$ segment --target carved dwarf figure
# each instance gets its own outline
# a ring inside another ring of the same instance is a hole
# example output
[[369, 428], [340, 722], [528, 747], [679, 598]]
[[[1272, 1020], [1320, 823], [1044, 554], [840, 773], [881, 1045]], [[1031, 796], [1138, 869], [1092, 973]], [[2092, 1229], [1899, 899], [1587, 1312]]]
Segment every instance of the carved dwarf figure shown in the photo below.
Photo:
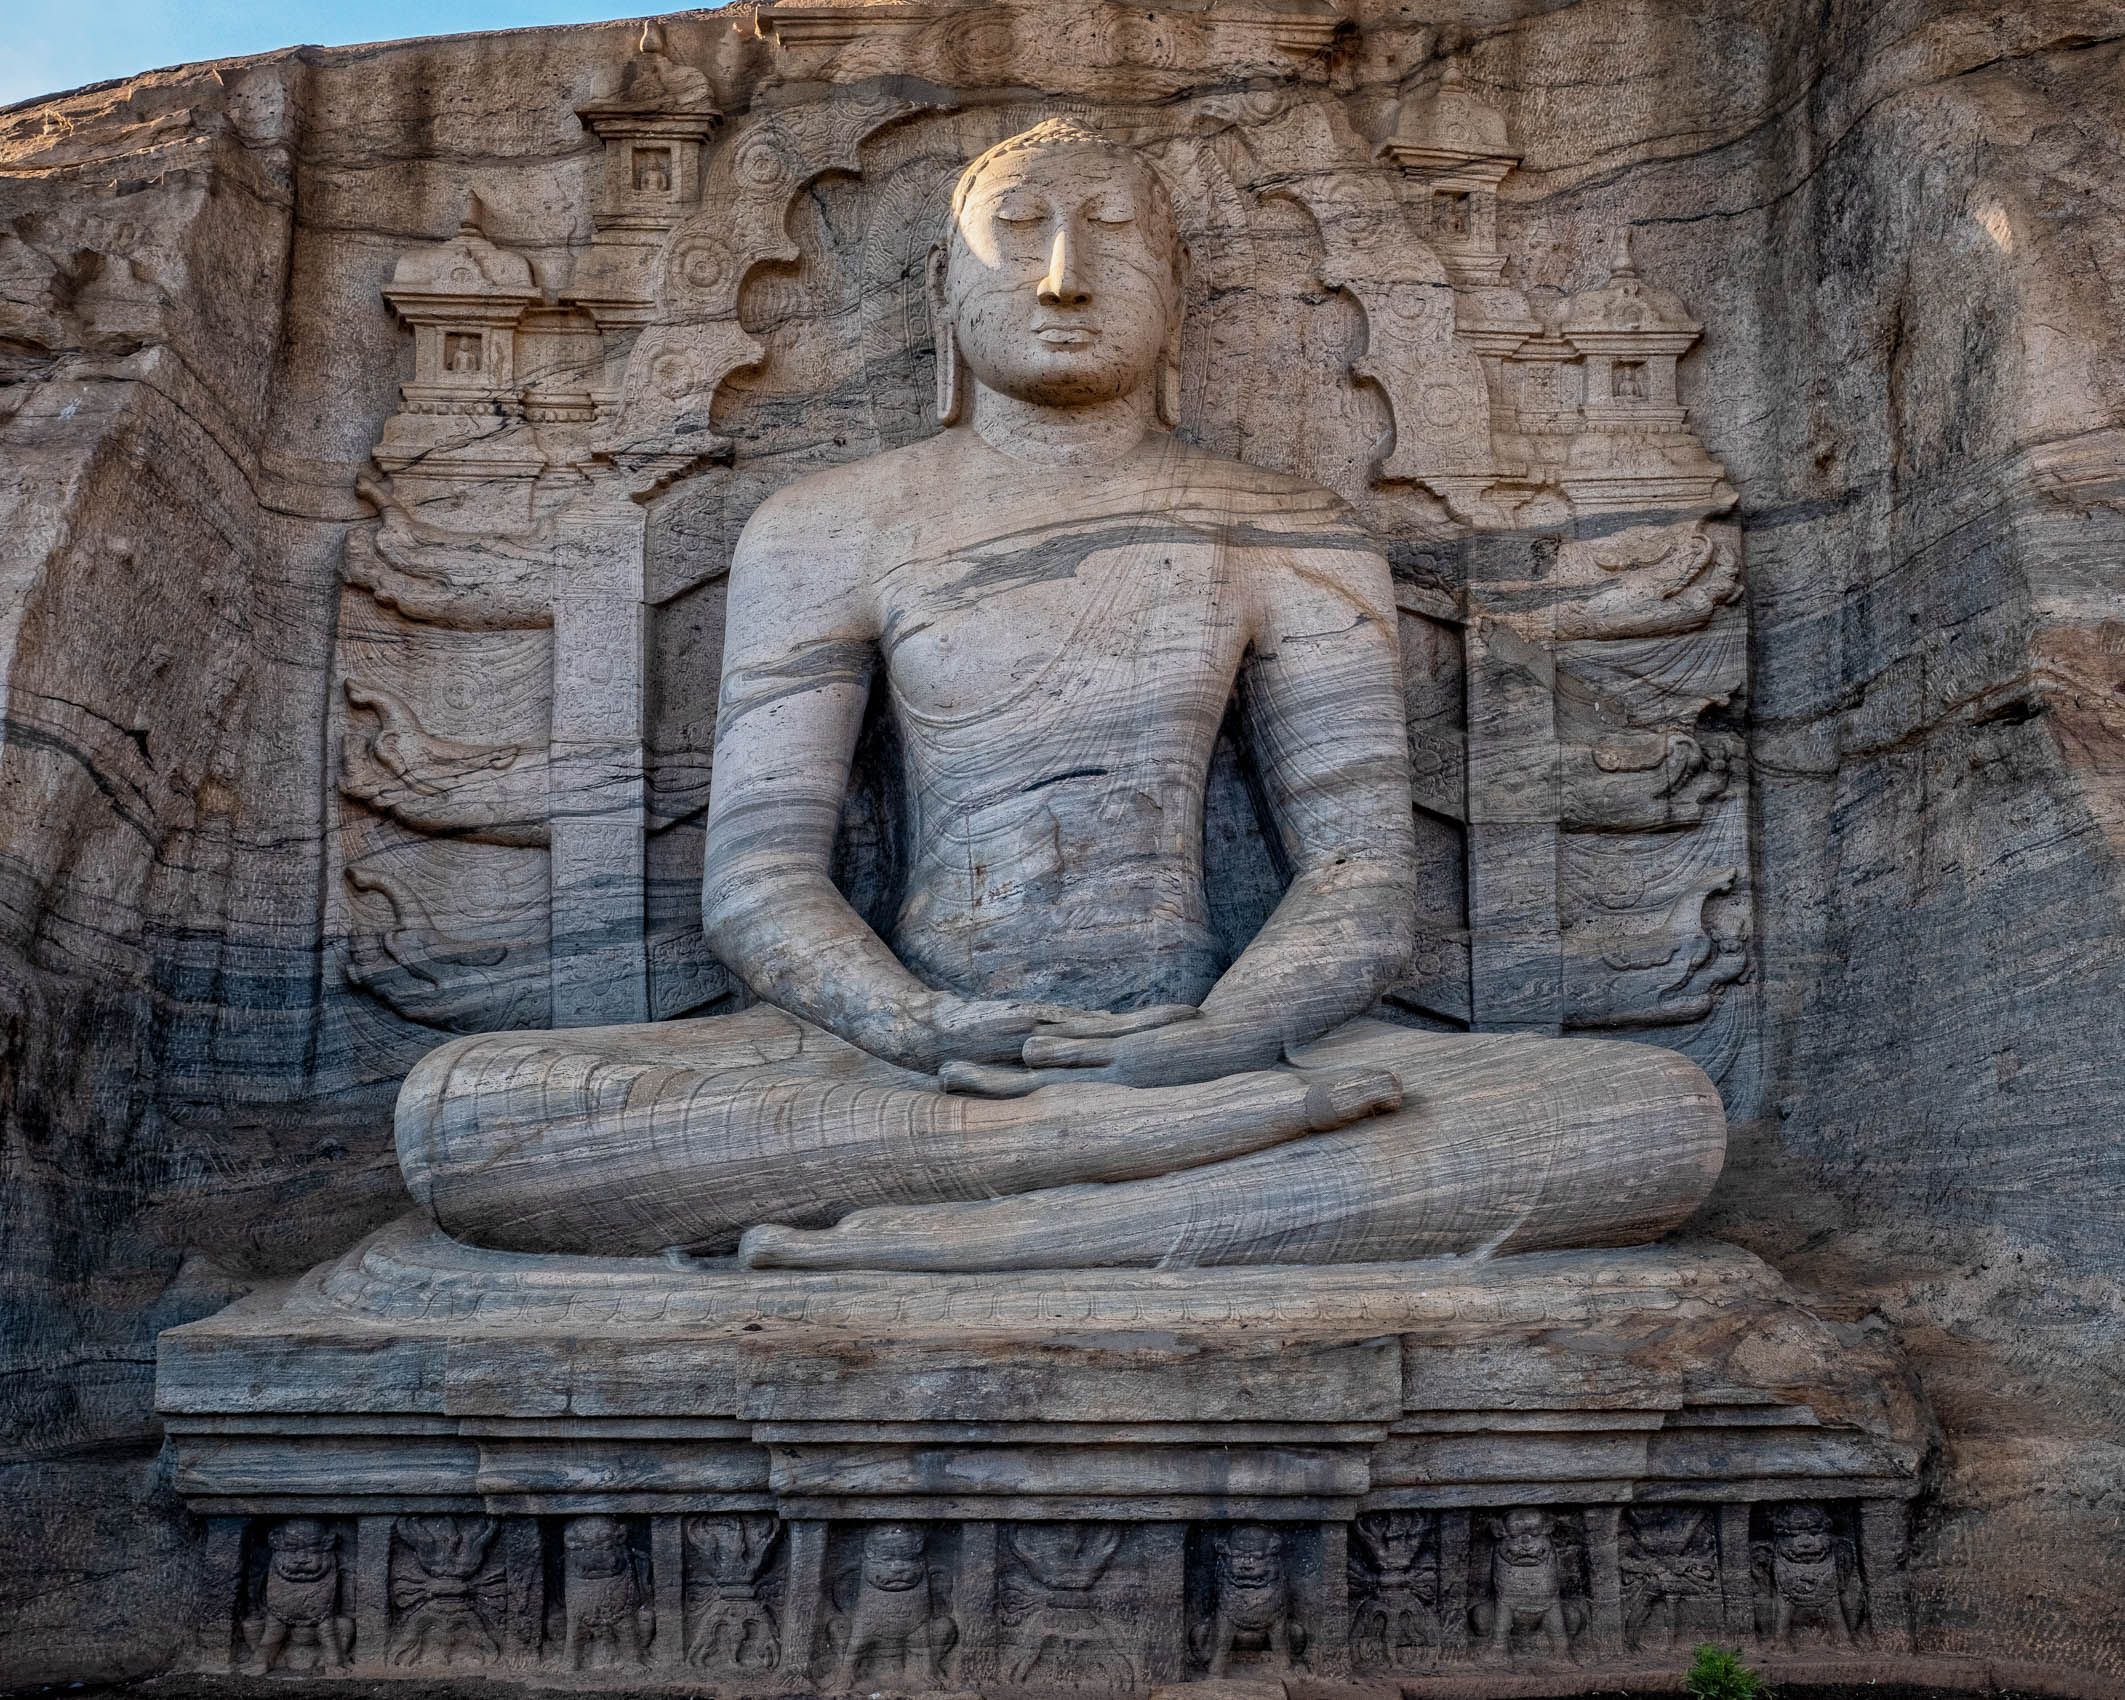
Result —
[[1120, 1526], [1098, 1524], [1011, 1524], [1007, 1540], [1020, 1569], [1004, 1579], [1005, 1624], [1016, 1632], [1022, 1650], [1011, 1667], [1008, 1680], [1023, 1687], [1037, 1679], [1123, 1691], [1137, 1686], [1136, 1666], [1107, 1623], [1094, 1590], [1123, 1540]]
[[[1416, 934], [1418, 870], [1395, 592], [1388, 563], [1334, 495], [1283, 473], [1207, 454], [1175, 434], [1184, 259], [1170, 190], [1145, 157], [1076, 123], [1052, 120], [989, 149], [961, 177], [931, 274], [943, 428], [932, 438], [804, 478], [772, 495], [748, 521], [732, 561], [703, 882], [707, 939], [761, 1003], [717, 1018], [464, 1039], [431, 1052], [408, 1077], [396, 1110], [400, 1159], [414, 1195], [452, 1235], [523, 1251], [732, 1253], [749, 1266], [940, 1269], [1344, 1262], [1650, 1241], [1686, 1219], [1709, 1190], [1725, 1150], [1720, 1098], [1695, 1064], [1649, 1045], [1399, 1028], [1364, 1013], [1404, 979]], [[1266, 839], [1289, 885], [1250, 941], [1225, 940], [1207, 881], [1205, 811], [1220, 728], [1235, 700]], [[834, 882], [835, 843], [867, 704], [882, 703], [902, 755], [891, 808], [907, 842], [898, 910], [875, 929]]]
[[941, 1679], [944, 1659], [957, 1639], [957, 1623], [937, 1605], [921, 1526], [882, 1523], [870, 1526], [864, 1536], [857, 1592], [845, 1629], [836, 1682], [839, 1689], [851, 1690], [868, 1674], [886, 1674], [924, 1685]]
[[1422, 1512], [1392, 1511], [1362, 1515], [1352, 1526], [1352, 1651], [1361, 1664], [1384, 1669], [1404, 1669], [1415, 1663], [1436, 1663], [1441, 1640], [1438, 1619], [1438, 1567], [1433, 1518]]
[[704, 1666], [722, 1662], [741, 1671], [771, 1670], [779, 1661], [780, 1645], [775, 1617], [761, 1596], [762, 1581], [780, 1533], [779, 1521], [772, 1514], [689, 1517], [683, 1528], [692, 1573], [699, 1589], [689, 1608], [689, 1663]]
[[1474, 1609], [1476, 1628], [1485, 1641], [1479, 1655], [1488, 1662], [1505, 1663], [1513, 1657], [1517, 1636], [1532, 1636], [1541, 1653], [1558, 1662], [1578, 1663], [1571, 1644], [1575, 1612], [1571, 1612], [1562, 1587], [1555, 1521], [1549, 1511], [1521, 1506], [1492, 1521], [1491, 1597]]
[[1717, 1540], [1706, 1512], [1691, 1508], [1639, 1507], [1627, 1512], [1619, 1565], [1626, 1634], [1632, 1647], [1660, 1651], [1673, 1646], [1691, 1604], [1718, 1597]]
[[1212, 1616], [1194, 1632], [1194, 1651], [1212, 1679], [1227, 1676], [1235, 1653], [1262, 1653], [1274, 1664], [1306, 1669], [1307, 1628], [1297, 1615], [1280, 1533], [1264, 1525], [1242, 1524], [1219, 1530], [1211, 1539], [1214, 1562]]
[[339, 1610], [339, 1533], [318, 1519], [297, 1517], [278, 1522], [267, 1533], [268, 1558], [260, 1617], [244, 1625], [253, 1649], [249, 1669], [254, 1675], [272, 1671], [290, 1650], [299, 1649], [312, 1654], [317, 1664], [341, 1668], [348, 1663], [354, 1628], [353, 1619]]
[[398, 1614], [390, 1656], [394, 1664], [411, 1664], [434, 1658], [448, 1665], [464, 1654], [474, 1663], [486, 1663], [501, 1656], [495, 1626], [504, 1608], [507, 1586], [502, 1564], [489, 1558], [498, 1526], [493, 1518], [438, 1515], [398, 1518], [394, 1531], [410, 1562], [394, 1568], [390, 1590], [392, 1606]]
[[577, 1670], [599, 1665], [632, 1665], [640, 1662], [653, 1629], [653, 1617], [626, 1524], [614, 1516], [592, 1515], [570, 1519], [564, 1532], [563, 1637], [570, 1668]]
[[1768, 1624], [1758, 1623], [1774, 1641], [1792, 1647], [1810, 1639], [1833, 1645], [1853, 1645], [1865, 1615], [1864, 1589], [1851, 1543], [1838, 1535], [1828, 1509], [1811, 1501], [1778, 1506], [1770, 1515], [1771, 1539], [1756, 1546], [1754, 1555], [1760, 1599], [1767, 1595]]

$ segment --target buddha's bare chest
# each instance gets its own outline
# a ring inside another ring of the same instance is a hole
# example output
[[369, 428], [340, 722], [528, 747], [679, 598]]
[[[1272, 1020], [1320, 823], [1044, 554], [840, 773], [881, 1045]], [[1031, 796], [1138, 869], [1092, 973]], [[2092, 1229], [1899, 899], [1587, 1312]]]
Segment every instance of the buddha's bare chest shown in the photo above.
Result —
[[898, 702], [919, 717], [947, 721], [1002, 714], [1022, 736], [1108, 718], [1156, 715], [1199, 697], [1228, 697], [1247, 638], [1240, 598], [1214, 545], [1144, 529], [1118, 537], [1043, 538], [1022, 549], [992, 543], [905, 563], [884, 577], [878, 607], [891, 682]]

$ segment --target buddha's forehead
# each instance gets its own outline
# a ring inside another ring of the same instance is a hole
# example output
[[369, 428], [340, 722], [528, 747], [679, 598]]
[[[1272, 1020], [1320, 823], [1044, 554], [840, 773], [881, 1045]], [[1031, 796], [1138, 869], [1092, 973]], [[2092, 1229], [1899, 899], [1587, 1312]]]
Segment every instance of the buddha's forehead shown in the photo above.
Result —
[[1090, 142], [1068, 141], [1052, 145], [1017, 149], [981, 162], [967, 188], [966, 201], [989, 200], [1015, 190], [1040, 194], [1059, 201], [1078, 201], [1096, 195], [1125, 197], [1141, 210], [1150, 211], [1160, 200], [1149, 166], [1130, 151]]

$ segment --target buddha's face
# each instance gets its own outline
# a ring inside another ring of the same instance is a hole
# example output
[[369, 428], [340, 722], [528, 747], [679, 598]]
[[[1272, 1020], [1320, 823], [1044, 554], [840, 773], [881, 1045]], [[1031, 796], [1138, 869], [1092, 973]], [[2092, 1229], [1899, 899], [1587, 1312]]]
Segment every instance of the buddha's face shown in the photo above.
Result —
[[1178, 245], [1165, 199], [1155, 188], [1148, 166], [1126, 151], [1086, 142], [1066, 141], [1004, 154], [980, 168], [960, 198], [945, 274], [946, 305], [963, 363], [982, 384], [1027, 402], [1056, 407], [1084, 406], [1129, 394], [1154, 379], [1179, 306]]

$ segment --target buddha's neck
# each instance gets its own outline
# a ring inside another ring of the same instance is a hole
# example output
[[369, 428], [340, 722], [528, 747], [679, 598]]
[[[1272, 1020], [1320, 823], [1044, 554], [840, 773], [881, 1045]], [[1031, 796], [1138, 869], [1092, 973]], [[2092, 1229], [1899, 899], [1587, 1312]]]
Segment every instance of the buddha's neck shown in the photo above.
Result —
[[1059, 465], [1095, 465], [1118, 461], [1138, 445], [1154, 426], [1153, 396], [1149, 385], [1105, 402], [1065, 408], [1031, 403], [975, 382], [971, 399], [971, 426], [991, 447], [1020, 460]]

